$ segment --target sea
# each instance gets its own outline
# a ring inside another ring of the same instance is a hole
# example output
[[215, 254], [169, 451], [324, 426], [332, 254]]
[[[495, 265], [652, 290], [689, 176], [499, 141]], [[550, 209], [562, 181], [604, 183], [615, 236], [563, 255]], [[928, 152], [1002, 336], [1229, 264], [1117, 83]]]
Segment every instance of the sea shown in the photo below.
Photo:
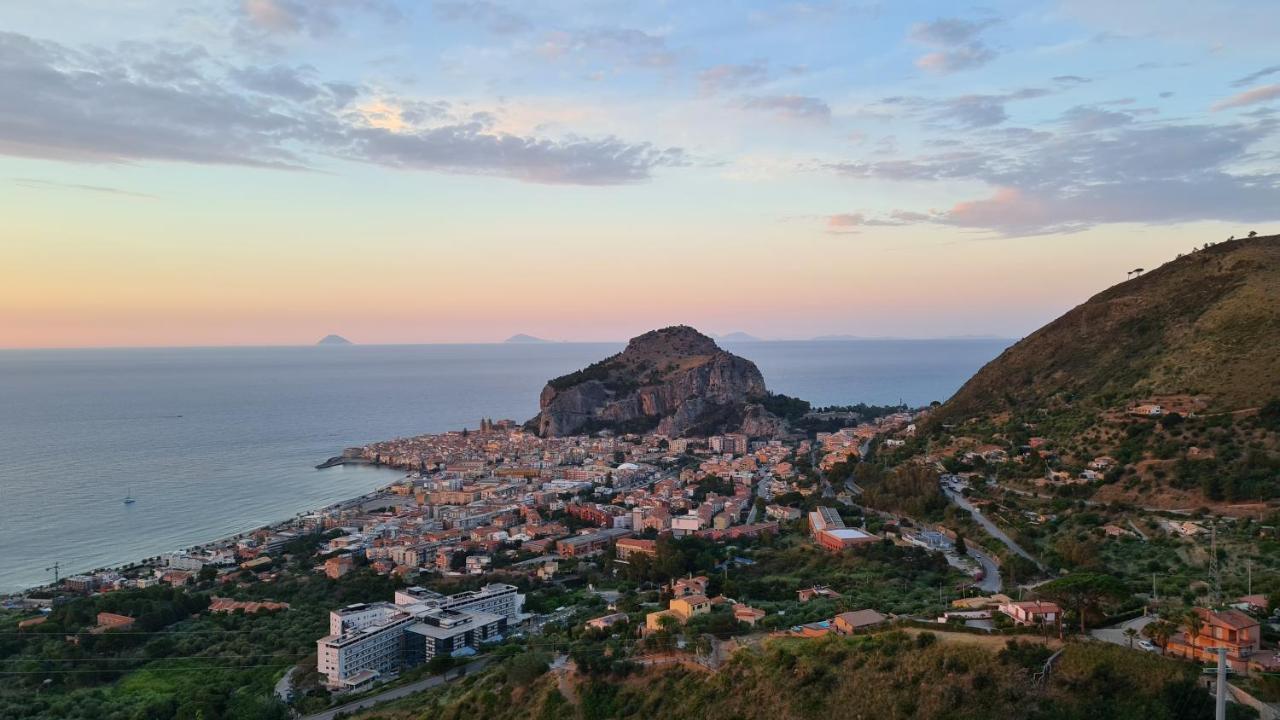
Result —
[[[622, 343], [513, 344], [38, 350], [0, 350], [0, 594], [52, 582], [55, 565], [62, 576], [121, 564], [237, 534], [360, 495], [395, 481], [402, 473], [384, 468], [345, 465], [317, 471], [315, 465], [349, 447], [385, 439], [478, 426], [481, 417], [525, 420], [537, 413], [538, 394], [546, 381], [621, 350]], [[948, 398], [969, 376], [1013, 341], [990, 339], [722, 343], [727, 349], [757, 362], [771, 390], [806, 399], [819, 406], [856, 403], [920, 405]]]

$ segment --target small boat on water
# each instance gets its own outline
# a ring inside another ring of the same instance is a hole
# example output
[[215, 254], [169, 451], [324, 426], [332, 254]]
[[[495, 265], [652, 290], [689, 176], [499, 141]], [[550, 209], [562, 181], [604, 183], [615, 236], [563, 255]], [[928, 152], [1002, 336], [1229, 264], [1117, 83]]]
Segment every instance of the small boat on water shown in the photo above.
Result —
[[128, 505], [134, 504], [137, 501], [131, 496], [131, 489], [122, 500], [123, 504]]

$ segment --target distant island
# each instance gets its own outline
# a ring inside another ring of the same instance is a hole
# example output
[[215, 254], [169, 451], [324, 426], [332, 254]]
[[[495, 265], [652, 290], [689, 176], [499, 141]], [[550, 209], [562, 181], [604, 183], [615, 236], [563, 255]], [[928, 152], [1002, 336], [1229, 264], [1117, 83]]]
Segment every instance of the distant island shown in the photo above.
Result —
[[526, 334], [520, 333], [507, 338], [503, 343], [514, 344], [536, 344], [549, 343], [550, 341], [537, 337]]
[[728, 342], [761, 342], [762, 339], [741, 331], [735, 331], [722, 336], [718, 339]]
[[316, 344], [319, 345], [352, 345], [353, 343], [340, 335], [330, 334], [319, 340]]

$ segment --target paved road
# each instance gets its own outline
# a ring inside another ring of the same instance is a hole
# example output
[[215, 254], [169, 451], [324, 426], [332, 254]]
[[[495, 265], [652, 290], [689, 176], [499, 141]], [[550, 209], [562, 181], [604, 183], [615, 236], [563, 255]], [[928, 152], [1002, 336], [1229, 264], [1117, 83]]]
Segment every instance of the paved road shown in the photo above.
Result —
[[[1090, 636], [1098, 640], [1127, 647], [1129, 646], [1129, 640], [1124, 634], [1125, 629], [1132, 628], [1140, 633], [1133, 641], [1134, 650], [1140, 649], [1138, 643], [1144, 639], [1141, 635], [1142, 628], [1156, 619], [1154, 617], [1143, 616], [1109, 627], [1090, 630]], [[1159, 652], [1158, 647], [1152, 652]]]
[[1039, 561], [1015, 542], [997, 526], [983, 515], [981, 511], [970, 503], [964, 496], [948, 488], [944, 487], [943, 491], [949, 499], [963, 509], [968, 510], [976, 521], [991, 535], [1007, 546], [1010, 550], [1032, 562], [1043, 571], [1044, 567]]
[[[756, 497], [763, 498], [766, 503], [772, 501], [773, 497], [769, 487], [772, 480], [771, 476], [764, 476], [759, 479], [755, 485], [755, 489]], [[758, 515], [758, 507], [753, 503], [745, 523], [749, 525], [755, 522]]]
[[[379, 704], [402, 698], [447, 683], [446, 676], [440, 675], [427, 678], [402, 686], [397, 687], [323, 712], [303, 717], [302, 720], [333, 720], [338, 713], [350, 713], [371, 708]], [[481, 658], [464, 666], [466, 674], [471, 674], [484, 668], [490, 662], [490, 658]], [[450, 670], [449, 676], [456, 676], [457, 670]]]
[[292, 679], [293, 675], [297, 669], [296, 665], [289, 668], [275, 686], [274, 692], [281, 701], [287, 703], [291, 700], [292, 694]]
[[984, 578], [975, 586], [988, 593], [997, 593], [1002, 591], [1003, 585], [999, 567], [989, 555], [972, 547], [968, 547], [968, 554], [980, 563], [984, 571]]

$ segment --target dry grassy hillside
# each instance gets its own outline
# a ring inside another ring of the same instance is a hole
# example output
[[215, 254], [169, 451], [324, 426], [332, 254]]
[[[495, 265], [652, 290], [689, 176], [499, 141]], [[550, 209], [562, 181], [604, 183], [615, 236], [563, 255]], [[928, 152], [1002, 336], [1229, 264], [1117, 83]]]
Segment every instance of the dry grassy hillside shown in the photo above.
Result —
[[1031, 681], [1050, 651], [1027, 644], [1000, 653], [975, 645], [933, 642], [903, 633], [888, 633], [855, 639], [781, 640], [767, 642], [762, 649], [741, 651], [718, 673], [672, 666], [624, 675], [567, 678], [552, 672], [528, 684], [514, 683], [497, 671], [445, 690], [400, 701], [392, 706], [359, 715], [359, 720], [463, 720], [482, 716], [491, 720], [603, 720], [608, 719], [715, 720], [799, 720], [813, 718], [839, 718], [875, 720], [983, 720], [1152, 719], [1159, 718], [1206, 719], [1212, 717], [1212, 699], [1195, 685], [1195, 666], [1104, 644], [1069, 644], [1047, 688]]
[[968, 381], [936, 416], [946, 421], [959, 421], [975, 415], [1010, 410], [1022, 413], [1069, 404], [1103, 408], [1147, 396], [1187, 394], [1205, 396], [1209, 411], [1255, 407], [1280, 394], [1280, 235], [1223, 242], [1172, 261], [1100, 293], [1011, 347]]

